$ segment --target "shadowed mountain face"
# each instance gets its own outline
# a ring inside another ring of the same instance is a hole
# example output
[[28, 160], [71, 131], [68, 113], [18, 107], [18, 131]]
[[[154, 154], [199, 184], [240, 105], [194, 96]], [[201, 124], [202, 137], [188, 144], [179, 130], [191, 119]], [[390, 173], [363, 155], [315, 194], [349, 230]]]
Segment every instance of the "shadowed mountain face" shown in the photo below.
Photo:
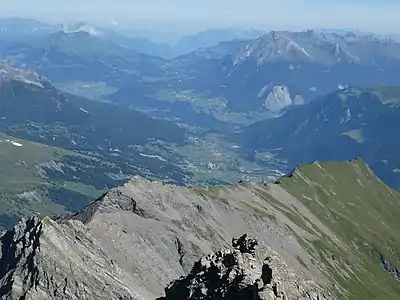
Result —
[[[84, 148], [86, 143], [104, 143], [95, 145], [101, 147], [118, 148], [134, 144], [142, 144], [152, 139], [158, 139], [170, 142], [184, 143], [184, 131], [174, 124], [164, 121], [150, 118], [141, 113], [113, 105], [88, 100], [84, 98], [66, 94], [61, 92], [51, 85], [50, 82], [32, 72], [12, 68], [7, 66], [2, 69], [2, 83], [0, 89], [0, 99], [3, 129], [13, 133], [18, 133], [18, 125], [31, 127], [35, 133], [35, 125], [54, 127], [59, 124], [69, 129], [69, 135], [58, 137], [73, 145]], [[55, 144], [62, 143], [56, 138], [52, 138]], [[36, 138], [40, 140], [40, 134], [36, 131]], [[75, 143], [71, 142], [74, 136], [78, 139]], [[29, 137], [29, 130], [24, 137]], [[77, 141], [82, 140], [81, 144]]]
[[49, 81], [33, 72], [0, 65], [0, 133], [0, 160], [2, 167], [0, 174], [0, 226], [11, 226], [10, 222], [17, 216], [25, 216], [37, 211], [49, 214], [81, 208], [108, 188], [119, 185], [136, 173], [182, 184], [190, 177], [190, 173], [184, 171], [176, 165], [178, 158], [172, 163], [156, 155], [146, 155], [143, 150], [147, 144], [162, 144], [178, 146], [186, 146], [186, 131], [175, 124], [158, 119], [153, 119], [137, 111], [66, 94], [55, 88]]
[[[173, 280], [177, 280], [166, 289], [166, 299], [192, 299], [187, 294], [200, 293], [217, 296], [221, 299], [232, 299], [226, 296], [250, 296], [251, 292], [267, 298], [259, 299], [281, 299], [283, 294], [295, 300], [306, 299], [398, 299], [400, 292], [396, 275], [388, 270], [387, 266], [399, 267], [400, 240], [397, 216], [400, 212], [400, 196], [377, 179], [361, 159], [348, 162], [315, 163], [298, 167], [290, 176], [282, 178], [275, 184], [258, 185], [246, 183], [224, 188], [192, 189], [153, 182], [138, 177], [121, 187], [113, 189], [78, 213], [53, 220], [36, 216], [18, 223], [14, 229], [1, 233], [0, 290], [2, 296], [10, 298], [41, 299], [153, 299], [163, 296], [165, 287]], [[256, 237], [258, 242], [241, 234], [248, 233]], [[233, 237], [243, 236], [232, 241], [235, 249], [229, 250]]]
[[397, 137], [400, 124], [400, 87], [383, 87], [378, 89], [366, 89], [350, 88], [330, 94], [302, 107], [294, 108], [282, 117], [264, 121], [255, 124], [247, 128], [239, 135], [246, 146], [247, 154], [251, 156], [263, 149], [275, 149], [283, 157], [287, 158], [292, 166], [305, 161], [337, 159], [342, 160], [360, 156], [366, 160], [381, 179], [395, 188], [400, 188], [400, 179], [398, 169], [400, 165], [400, 145]]

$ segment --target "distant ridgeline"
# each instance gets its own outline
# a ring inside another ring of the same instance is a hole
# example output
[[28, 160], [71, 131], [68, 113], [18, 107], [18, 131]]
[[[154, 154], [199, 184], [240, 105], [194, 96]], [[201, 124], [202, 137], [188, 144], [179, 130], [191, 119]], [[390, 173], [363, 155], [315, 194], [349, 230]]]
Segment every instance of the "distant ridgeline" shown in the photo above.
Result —
[[238, 134], [234, 138], [239, 139], [245, 146], [243, 151], [250, 158], [263, 149], [272, 149], [282, 157], [288, 159], [289, 165], [293, 166], [303, 162], [318, 160], [345, 160], [361, 156], [384, 182], [395, 188], [400, 188], [400, 141], [399, 137], [400, 119], [400, 86], [370, 89], [347, 88], [318, 99], [306, 105], [294, 108], [281, 117], [256, 123], [244, 129], [243, 133]]

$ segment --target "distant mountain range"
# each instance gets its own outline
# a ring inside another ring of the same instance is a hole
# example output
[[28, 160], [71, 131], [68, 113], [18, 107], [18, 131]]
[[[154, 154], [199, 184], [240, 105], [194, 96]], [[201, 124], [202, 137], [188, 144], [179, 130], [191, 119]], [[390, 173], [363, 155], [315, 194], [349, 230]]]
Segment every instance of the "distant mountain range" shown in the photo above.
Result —
[[0, 18], [0, 53], [5, 49], [15, 44], [15, 43], [32, 41], [57, 31], [62, 30], [62, 25], [53, 25], [45, 23], [31, 19], [7, 18]]
[[[108, 30], [81, 23], [63, 30], [52, 33], [24, 43], [16, 43], [2, 52], [4, 57], [12, 64], [31, 68], [58, 84], [76, 84], [79, 88], [87, 83], [104, 83], [106, 87], [111, 87], [113, 92], [97, 100], [112, 102], [118, 106], [138, 108], [149, 115], [163, 118], [224, 135], [236, 126], [240, 129], [242, 125], [257, 122], [254, 126], [243, 129], [246, 133], [244, 152], [251, 159], [253, 150], [283, 148], [279, 155], [289, 160], [291, 165], [314, 159], [347, 159], [359, 155], [364, 157], [381, 178], [393, 186], [397, 186], [397, 161], [393, 159], [395, 147], [387, 147], [383, 150], [367, 150], [394, 142], [386, 135], [368, 137], [368, 128], [363, 128], [361, 123], [345, 126], [341, 123], [329, 123], [330, 128], [318, 137], [310, 139], [310, 143], [299, 143], [311, 137], [320, 124], [310, 124], [298, 137], [290, 131], [279, 133], [292, 125], [296, 128], [308, 117], [320, 114], [319, 105], [327, 105], [332, 96], [324, 97], [337, 89], [337, 94], [349, 94], [353, 85], [362, 91], [378, 86], [400, 86], [400, 44], [391, 39], [353, 32], [341, 34], [318, 30], [299, 32], [271, 32], [256, 38], [240, 40], [253, 35], [261, 34], [257, 31], [247, 33], [216, 31], [199, 34], [197, 40], [203, 40], [204, 36], [215, 37], [214, 42], [222, 38], [238, 38], [200, 49], [173, 59], [166, 59], [144, 54], [125, 43], [131, 38]], [[346, 146], [344, 150], [311, 150], [331, 130]], [[398, 109], [380, 101], [382, 116]], [[330, 112], [330, 121], [347, 111], [342, 106]], [[362, 130], [365, 140], [362, 144], [350, 138], [359, 135]], [[367, 113], [372, 115], [375, 106], [369, 104]], [[291, 149], [306, 145], [297, 152]], [[110, 105], [102, 103], [104, 112]], [[292, 145], [292, 140], [297, 138], [299, 142]], [[361, 92], [363, 100], [368, 93]], [[381, 124], [377, 123], [369, 128], [375, 128]], [[354, 121], [356, 113], [351, 112]], [[376, 121], [368, 119], [368, 124]], [[375, 143], [374, 147], [365, 145]], [[372, 95], [381, 94], [368, 92]]]
[[256, 29], [245, 30], [225, 28], [226, 29], [207, 29], [191, 35], [183, 36], [178, 42], [170, 44], [157, 42], [152, 41], [150, 38], [140, 37], [136, 37], [134, 33], [131, 35], [127, 35], [121, 34], [116, 31], [101, 29], [102, 28], [96, 29], [95, 25], [81, 24], [78, 26], [75, 25], [76, 30], [82, 30], [94, 33], [102, 36], [118, 44], [122, 45], [139, 52], [149, 55], [157, 56], [165, 58], [172, 58], [181, 55], [188, 54], [198, 49], [215, 46], [222, 42], [237, 40], [246, 40], [256, 38], [264, 34], [264, 32]]
[[33, 41], [17, 43], [2, 51], [2, 56], [9, 63], [16, 66], [33, 69], [56, 82], [83, 81], [104, 81], [109, 82], [114, 85], [130, 80], [138, 74], [145, 75], [161, 76], [159, 65], [165, 64], [163, 59], [146, 55], [127, 48], [104, 38], [85, 31], [69, 32], [60, 31], [40, 38]]
[[[140, 38], [128, 37], [108, 29], [102, 29], [85, 23], [81, 23], [66, 29], [30, 40], [10, 45], [1, 51], [3, 58], [13, 65], [31, 68], [57, 82], [85, 81], [90, 82], [104, 82], [116, 88], [128, 88], [133, 84], [137, 90], [136, 97], [149, 96], [140, 92], [162, 88], [172, 92], [189, 91], [203, 98], [218, 98], [225, 102], [227, 110], [240, 113], [259, 112], [270, 112], [275, 115], [280, 115], [292, 106], [302, 105], [339, 88], [350, 86], [365, 87], [400, 84], [400, 76], [397, 71], [400, 66], [400, 44], [393, 40], [372, 35], [352, 32], [340, 34], [319, 30], [312, 30], [301, 32], [275, 31], [262, 35], [261, 31], [209, 30], [183, 39], [175, 47], [185, 49], [177, 52], [187, 53], [173, 59], [164, 59], [156, 56], [172, 57], [174, 50], [168, 45], [162, 45]], [[165, 56], [159, 52], [171, 52]]]
[[198, 50], [188, 55], [177, 58], [176, 64], [181, 66], [181, 72], [186, 74], [186, 80], [182, 80], [178, 88], [185, 90], [194, 90], [210, 97], [220, 97], [226, 99], [229, 108], [238, 111], [264, 110], [269, 108], [271, 101], [276, 103], [276, 97], [272, 93], [276, 87], [283, 87], [284, 94], [278, 108], [282, 109], [296, 103], [307, 102], [341, 87], [350, 86], [368, 86], [400, 84], [400, 76], [397, 71], [400, 66], [400, 44], [392, 40], [375, 37], [371, 35], [357, 35], [353, 33], [342, 35], [313, 30], [302, 32], [272, 32], [256, 39], [244, 41], [234, 41], [223, 43], [215, 47]]
[[259, 30], [253, 29], [249, 30], [229, 29], [209, 29], [200, 32], [196, 34], [183, 37], [177, 44], [173, 46], [173, 52], [175, 56], [187, 54], [192, 52], [201, 48], [207, 48], [215, 46], [223, 42], [238, 40], [248, 40], [256, 38], [261, 36], [266, 33]]
[[3, 43], [5, 40], [18, 41], [28, 40], [30, 39], [46, 35], [63, 29], [61, 24], [54, 25], [32, 19], [10, 18], [0, 18], [0, 39]]
[[[69, 33], [73, 33], [84, 32], [94, 36], [100, 37], [116, 44], [144, 54], [166, 58], [170, 58], [189, 53], [200, 48], [205, 48], [217, 45], [222, 42], [234, 40], [243, 40], [255, 38], [261, 36], [264, 32], [254, 29], [249, 30], [233, 29], [229, 28], [223, 29], [209, 29], [190, 35], [184, 36], [175, 43], [160, 42], [151, 38], [153, 35], [151, 32], [143, 33], [124, 28], [105, 26], [104, 27], [84, 22], [68, 24], [49, 24], [31, 19], [7, 18], [0, 20], [0, 41], [9, 45], [18, 42], [23, 42], [34, 41], [49, 34], [60, 32]], [[4, 44], [0, 49], [5, 46]]]
[[364, 158], [380, 178], [393, 187], [400, 188], [400, 141], [398, 137], [400, 125], [400, 87], [393, 86], [373, 89], [347, 88], [320, 98], [306, 105], [292, 109], [281, 117], [263, 121], [253, 124], [239, 134], [244, 145], [246, 154], [252, 156], [265, 149], [273, 150], [280, 156], [289, 159], [289, 165], [293, 166], [301, 162], [310, 162], [316, 160], [344, 160], [359, 156]]

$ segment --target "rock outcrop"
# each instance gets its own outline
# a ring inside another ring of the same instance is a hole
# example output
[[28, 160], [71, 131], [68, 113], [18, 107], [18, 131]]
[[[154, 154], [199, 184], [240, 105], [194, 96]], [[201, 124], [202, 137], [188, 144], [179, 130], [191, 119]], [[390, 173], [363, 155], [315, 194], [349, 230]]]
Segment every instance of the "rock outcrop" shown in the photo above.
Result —
[[0, 62], [0, 87], [4, 82], [11, 81], [20, 81], [29, 84], [35, 85], [43, 88], [43, 84], [49, 83], [48, 82], [48, 80], [43, 77], [39, 76], [36, 72], [29, 70], [15, 68], [3, 62]]
[[7, 232], [1, 237], [0, 282], [0, 299], [14, 300], [27, 299], [35, 300], [56, 299], [103, 299], [128, 300], [143, 299], [144, 290], [135, 284], [131, 276], [115, 264], [92, 236], [81, 222], [71, 221], [66, 224], [58, 224], [47, 217], [42, 220], [38, 215], [26, 220], [22, 220], [11, 230]]
[[287, 86], [276, 86], [272, 88], [272, 90], [268, 95], [264, 105], [267, 109], [273, 112], [278, 112], [289, 106], [293, 105], [293, 101], [290, 94], [289, 89]]
[[304, 277], [292, 272], [275, 251], [264, 245], [257, 247], [258, 243], [256, 239], [244, 235], [232, 241], [233, 250], [223, 250], [207, 256], [196, 262], [190, 274], [175, 281], [165, 290], [166, 296], [157, 300], [192, 300], [205, 299], [254, 300], [276, 300], [281, 299], [300, 300], [314, 300], [333, 299], [328, 292], [312, 281], [305, 281]]
[[271, 112], [278, 113], [289, 107], [296, 105], [304, 105], [304, 99], [300, 95], [296, 95], [292, 98], [290, 91], [288, 86], [284, 86], [280, 85], [275, 86], [270, 90], [268, 85], [267, 85], [259, 92], [258, 97], [263, 97], [266, 92], [269, 91], [269, 93], [264, 103], [264, 107]]

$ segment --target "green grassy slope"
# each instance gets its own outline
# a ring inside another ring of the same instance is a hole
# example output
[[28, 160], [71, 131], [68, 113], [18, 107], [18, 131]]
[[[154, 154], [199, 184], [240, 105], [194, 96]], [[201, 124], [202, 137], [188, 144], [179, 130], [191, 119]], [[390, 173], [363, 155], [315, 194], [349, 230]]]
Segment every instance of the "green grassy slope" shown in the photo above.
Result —
[[[363, 300], [370, 299], [400, 299], [400, 282], [395, 273], [391, 274], [383, 267], [381, 259], [385, 260], [387, 265], [391, 266], [393, 273], [400, 265], [400, 224], [398, 220], [400, 213], [400, 195], [381, 182], [360, 158], [349, 162], [337, 163], [338, 162], [315, 163], [298, 167], [288, 176], [282, 178], [276, 182], [286, 190], [297, 198], [327, 225], [340, 240], [335, 240], [321, 233], [318, 239], [305, 242], [310, 251], [323, 266], [332, 279], [341, 287], [347, 291], [344, 295], [345, 299]], [[295, 222], [303, 223], [301, 218], [294, 218]]]
[[[9, 226], [20, 217], [29, 215], [36, 211], [45, 214], [61, 213], [72, 208], [68, 206], [68, 199], [72, 197], [76, 199], [77, 205], [82, 204], [84, 198], [87, 201], [98, 196], [102, 191], [97, 189], [92, 186], [84, 184], [78, 184], [73, 181], [70, 174], [65, 173], [66, 162], [75, 160], [85, 157], [74, 152], [41, 144], [19, 139], [0, 133], [0, 226]], [[58, 178], [52, 178], [54, 174], [59, 174]]]

